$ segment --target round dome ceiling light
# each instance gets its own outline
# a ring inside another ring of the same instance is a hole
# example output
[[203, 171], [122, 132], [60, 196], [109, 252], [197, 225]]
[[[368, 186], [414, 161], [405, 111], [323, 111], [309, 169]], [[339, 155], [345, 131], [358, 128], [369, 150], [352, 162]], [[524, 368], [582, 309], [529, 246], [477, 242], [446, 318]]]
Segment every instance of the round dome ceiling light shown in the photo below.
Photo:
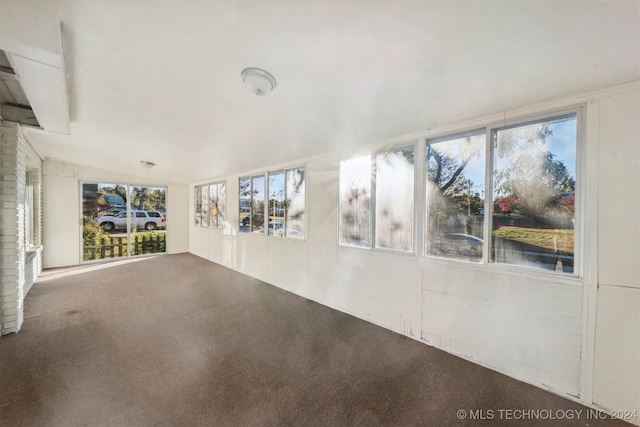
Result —
[[259, 96], [265, 95], [272, 91], [276, 86], [276, 80], [271, 74], [266, 71], [259, 68], [250, 67], [245, 69], [241, 72], [241, 76], [246, 86], [254, 93]]

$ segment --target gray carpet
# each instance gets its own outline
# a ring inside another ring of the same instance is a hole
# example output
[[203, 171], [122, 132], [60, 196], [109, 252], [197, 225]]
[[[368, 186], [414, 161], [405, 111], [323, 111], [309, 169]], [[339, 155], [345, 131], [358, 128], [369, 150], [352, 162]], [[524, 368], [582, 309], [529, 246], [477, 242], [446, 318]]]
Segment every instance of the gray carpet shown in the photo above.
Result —
[[[138, 259], [133, 262], [45, 271], [25, 300], [25, 320], [21, 333], [0, 337], [0, 426], [181, 426], [210, 425], [283, 426], [466, 425], [517, 425], [610, 426], [627, 424], [587, 416], [587, 408], [363, 321], [286, 292], [193, 255], [185, 254]], [[565, 417], [573, 410], [574, 419], [536, 421], [515, 419], [525, 413], [505, 411], [538, 410], [538, 416]], [[461, 421], [458, 410], [468, 411]]]

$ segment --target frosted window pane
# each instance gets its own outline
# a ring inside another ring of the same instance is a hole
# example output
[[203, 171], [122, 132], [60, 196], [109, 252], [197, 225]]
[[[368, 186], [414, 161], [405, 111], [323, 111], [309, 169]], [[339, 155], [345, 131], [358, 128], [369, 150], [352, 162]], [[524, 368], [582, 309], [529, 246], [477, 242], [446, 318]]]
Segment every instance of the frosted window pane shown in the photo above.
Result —
[[413, 251], [414, 177], [414, 147], [406, 147], [397, 151], [381, 153], [376, 156], [376, 188], [375, 247], [408, 251]]
[[371, 163], [370, 156], [340, 161], [340, 211], [339, 234], [339, 243], [343, 245], [366, 247], [370, 247], [371, 236], [370, 227], [370, 204], [371, 182]]
[[305, 168], [298, 168], [296, 169], [287, 170], [286, 175], [286, 226], [285, 233], [286, 237], [295, 238], [305, 238], [305, 195], [306, 183]]

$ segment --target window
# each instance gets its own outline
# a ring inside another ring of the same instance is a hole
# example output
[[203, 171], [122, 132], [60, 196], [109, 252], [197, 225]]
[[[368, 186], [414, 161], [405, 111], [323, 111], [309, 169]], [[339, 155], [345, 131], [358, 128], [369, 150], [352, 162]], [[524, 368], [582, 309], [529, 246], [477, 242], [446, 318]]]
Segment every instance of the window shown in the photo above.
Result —
[[285, 237], [301, 239], [305, 237], [306, 185], [305, 167], [297, 168], [286, 170], [286, 192], [285, 211], [286, 215], [285, 232]]
[[439, 138], [427, 140], [426, 153], [427, 196], [426, 253], [432, 255], [481, 262], [483, 253], [483, 239], [485, 178], [486, 132], [484, 128], [475, 131]]
[[371, 236], [370, 223], [371, 170], [371, 159], [369, 155], [340, 162], [340, 200], [339, 243], [343, 245], [361, 247], [370, 247]]
[[219, 229], [224, 228], [225, 214], [226, 186], [226, 182], [210, 183], [209, 186], [209, 202], [210, 200], [209, 212], [210, 218], [209, 223], [211, 228], [217, 228]]
[[[532, 121], [524, 121], [433, 139], [426, 140], [427, 207], [426, 236], [426, 255], [480, 262], [514, 265], [574, 274], [578, 112], [574, 111]], [[490, 144], [486, 144], [486, 135], [490, 135]]]
[[35, 230], [36, 210], [34, 194], [35, 176], [35, 171], [27, 171], [26, 176], [25, 212], [25, 230], [26, 246], [29, 247], [35, 246], [36, 242]]
[[[375, 158], [375, 164], [372, 168], [370, 155], [340, 162], [339, 244], [348, 246], [389, 249], [409, 252], [413, 252], [414, 216], [414, 146], [407, 146], [402, 148], [378, 153]], [[372, 199], [372, 182], [375, 182], [375, 200]], [[371, 212], [375, 213], [374, 222], [376, 227], [372, 227]], [[375, 239], [371, 234], [375, 229]], [[371, 173], [375, 169], [375, 176]]]
[[195, 225], [198, 226], [216, 228], [224, 228], [226, 201], [226, 182], [218, 182], [216, 183], [204, 184], [195, 187], [195, 192], [194, 196], [195, 204]]
[[194, 222], [195, 226], [201, 226], [202, 224], [202, 186], [196, 186], [194, 189], [195, 212], [195, 220]]
[[390, 249], [413, 252], [414, 185], [414, 149], [412, 145], [398, 150], [380, 153], [376, 157], [375, 196], [375, 247], [380, 248]]
[[209, 219], [210, 221], [209, 212], [209, 196], [208, 185], [203, 185], [201, 192], [201, 213], [202, 211], [201, 220], [201, 227], [209, 227]]
[[574, 239], [577, 143], [577, 113], [572, 113], [532, 122], [492, 129], [493, 159], [493, 209], [491, 242], [492, 246], [491, 261], [495, 262], [570, 273], [574, 273]]
[[266, 233], [270, 236], [297, 238], [305, 238], [305, 167], [268, 172], [266, 175], [258, 175], [251, 177], [243, 177], [239, 179], [240, 232]]
[[269, 196], [268, 205], [268, 214], [269, 218], [268, 235], [283, 236], [284, 232], [285, 214], [285, 188], [284, 171], [280, 171], [276, 172], [270, 172], [268, 182], [268, 192]]
[[240, 178], [239, 183], [240, 195], [240, 220], [239, 231], [243, 232], [264, 233], [264, 218], [265, 200], [264, 196], [265, 192], [265, 179], [264, 175], [256, 175], [258, 176]]
[[83, 219], [82, 228], [82, 260], [89, 261], [166, 252], [166, 209], [167, 191], [166, 187], [134, 186], [111, 183], [83, 182], [81, 186]]
[[282, 171], [269, 172], [268, 176], [268, 192], [269, 196], [268, 205], [268, 214], [269, 218], [268, 235], [301, 239], [305, 237], [305, 167], [301, 167]]

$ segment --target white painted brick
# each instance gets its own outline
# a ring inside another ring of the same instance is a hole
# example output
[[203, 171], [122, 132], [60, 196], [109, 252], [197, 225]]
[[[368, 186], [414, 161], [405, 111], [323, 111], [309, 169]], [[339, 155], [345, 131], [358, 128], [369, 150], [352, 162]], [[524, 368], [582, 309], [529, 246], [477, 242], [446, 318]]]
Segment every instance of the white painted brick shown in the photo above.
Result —
[[16, 327], [17, 329], [18, 324], [17, 319], [15, 320], [9, 320], [3, 323], [2, 333], [4, 334], [6, 332], [13, 332]]
[[11, 308], [3, 309], [2, 311], [4, 319], [15, 318], [17, 319], [18, 313], [18, 309], [17, 307], [15, 308]]

